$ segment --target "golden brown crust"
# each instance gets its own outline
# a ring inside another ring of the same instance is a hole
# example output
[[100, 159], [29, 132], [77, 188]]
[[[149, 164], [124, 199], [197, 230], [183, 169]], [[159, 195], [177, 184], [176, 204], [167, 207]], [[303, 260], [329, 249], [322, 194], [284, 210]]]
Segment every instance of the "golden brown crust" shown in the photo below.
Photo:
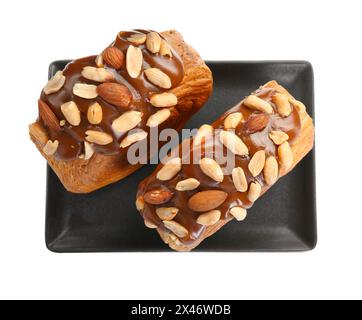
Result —
[[[291, 145], [294, 158], [292, 167], [288, 171], [279, 173], [281, 177], [287, 174], [312, 150], [314, 143], [314, 127], [312, 119], [305, 110], [304, 104], [301, 108], [299, 105], [298, 111], [301, 119], [301, 129], [300, 134]], [[170, 248], [177, 251], [190, 251], [196, 247], [207, 238], [215, 233], [233, 219], [224, 219], [211, 226], [207, 226], [205, 233], [193, 243], [189, 245], [184, 244], [170, 232], [158, 228], [157, 230], [164, 242], [169, 245]], [[285, 94], [293, 100], [295, 101], [291, 94], [283, 87], [279, 85], [276, 81], [271, 81], [264, 85], [264, 87], [274, 88], [281, 93]], [[262, 189], [261, 196], [271, 187], [269, 186], [264, 186]]]
[[[141, 167], [141, 165], [129, 165], [125, 167], [119, 163], [117, 156], [108, 156], [96, 154], [88, 161], [80, 159], [67, 161], [57, 161], [54, 157], [45, 155], [42, 149], [48, 139], [45, 128], [37, 122], [29, 126], [30, 137], [38, 149], [57, 175], [67, 190], [74, 193], [88, 193], [120, 180], [129, 175]], [[171, 44], [181, 57], [184, 64], [185, 74], [182, 83], [171, 91], [178, 96], [178, 108], [183, 109], [189, 109], [193, 108], [195, 112], [201, 108], [211, 94], [212, 90], [212, 77], [211, 72], [199, 55], [192, 47], [185, 43], [180, 33], [173, 30], [161, 33]], [[182, 128], [174, 128], [179, 130]]]

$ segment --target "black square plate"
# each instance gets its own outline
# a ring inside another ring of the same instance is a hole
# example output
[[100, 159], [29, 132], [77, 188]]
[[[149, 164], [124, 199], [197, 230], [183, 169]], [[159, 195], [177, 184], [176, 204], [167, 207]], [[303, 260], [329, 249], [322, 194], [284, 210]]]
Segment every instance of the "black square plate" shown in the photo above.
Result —
[[[52, 170], [48, 166], [47, 175], [46, 220], [46, 245], [53, 252], [91, 252], [170, 251], [155, 231], [146, 228], [134, 204], [138, 184], [154, 170], [155, 166], [149, 164], [121, 181], [90, 194], [82, 195], [73, 194], [66, 191]], [[211, 237], [205, 240], [195, 251], [302, 251], [314, 249], [316, 242], [315, 168], [314, 149], [289, 175], [283, 178], [261, 198], [249, 212], [248, 218], [242, 223], [232, 221]], [[284, 86], [298, 99], [306, 104], [309, 114], [313, 117], [314, 111], [313, 70], [310, 63], [302, 61], [266, 61], [264, 62], [207, 62], [214, 75], [214, 88], [213, 95], [203, 109], [188, 122], [187, 128], [196, 128], [205, 123], [211, 123], [245, 96], [269, 80], [275, 79]], [[58, 61], [50, 64], [50, 76], [59, 70], [63, 69], [67, 61]]]

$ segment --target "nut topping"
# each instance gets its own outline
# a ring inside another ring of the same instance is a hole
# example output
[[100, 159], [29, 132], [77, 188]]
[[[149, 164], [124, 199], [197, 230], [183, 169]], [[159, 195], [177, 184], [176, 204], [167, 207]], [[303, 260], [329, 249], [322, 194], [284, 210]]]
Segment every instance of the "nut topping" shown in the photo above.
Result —
[[43, 151], [45, 155], [50, 156], [54, 155], [57, 150], [59, 145], [59, 141], [57, 140], [54, 141], [48, 140], [44, 147], [43, 146]]
[[243, 156], [248, 155], [249, 152], [247, 147], [241, 139], [235, 133], [228, 131], [222, 131], [220, 134], [220, 140], [226, 148], [227, 148], [236, 155], [238, 155]]
[[289, 98], [289, 102], [300, 112], [306, 112], [306, 106], [301, 102], [295, 99], [291, 98]]
[[109, 71], [103, 68], [98, 68], [89, 66], [85, 66], [87, 67], [84, 67], [81, 73], [84, 78], [97, 82], [105, 82], [114, 80], [114, 75]]
[[90, 143], [89, 143], [86, 141], [84, 141], [84, 145], [85, 153], [84, 160], [88, 160], [93, 156], [94, 152], [93, 148]]
[[143, 198], [144, 197], [141, 196], [137, 197], [136, 202], [136, 207], [138, 211], [143, 211], [145, 207], [145, 203]]
[[97, 90], [97, 86], [93, 85], [86, 84], [82, 83], [76, 83], [73, 88], [73, 94], [79, 97], [86, 99], [93, 99], [97, 97], [98, 95]]
[[197, 189], [199, 187], [200, 183], [199, 181], [193, 178], [188, 178], [190, 179], [183, 180], [178, 182], [176, 186], [176, 190], [179, 191], [189, 191]]
[[124, 113], [119, 117], [113, 121], [112, 126], [113, 130], [117, 133], [123, 133], [128, 131], [134, 128], [139, 125], [139, 124], [142, 120], [142, 113], [137, 111], [128, 111]]
[[103, 55], [103, 59], [106, 64], [111, 67], [115, 69], [120, 69], [122, 66], [124, 62], [124, 55], [122, 51], [115, 47], [110, 47], [106, 48], [102, 55]]
[[96, 66], [100, 68], [103, 68], [104, 67], [104, 63], [102, 54], [101, 54], [97, 56], [95, 60]]
[[86, 131], [86, 140], [91, 143], [94, 143], [100, 145], [105, 145], [109, 144], [113, 142], [113, 137], [107, 133], [93, 130], [90, 130]]
[[172, 58], [173, 55], [170, 47], [166, 40], [162, 39], [160, 49], [160, 54], [163, 56], [167, 56], [171, 58]]
[[137, 78], [140, 74], [142, 69], [143, 61], [143, 57], [142, 50], [139, 48], [135, 47], [131, 44], [128, 48], [126, 56], [126, 63], [127, 71], [131, 78]]
[[62, 71], [58, 71], [48, 82], [44, 88], [44, 93], [47, 95], [58, 92], [64, 85], [66, 78], [63, 74], [63, 72]]
[[145, 69], [145, 74], [148, 80], [153, 84], [161, 88], [166, 89], [170, 89], [172, 86], [171, 80], [169, 76], [159, 69], [157, 68], [150, 68], [146, 70]]
[[178, 102], [177, 96], [171, 93], [163, 93], [161, 94], [155, 94], [151, 96], [150, 102], [154, 107], [158, 107], [162, 108], [165, 107], [169, 107], [176, 106]]
[[252, 134], [261, 131], [265, 129], [269, 122], [269, 116], [264, 114], [259, 114], [255, 115], [251, 115], [246, 122], [244, 127], [246, 131], [247, 134]]
[[182, 238], [188, 236], [188, 232], [186, 228], [180, 224], [174, 221], [163, 221], [163, 223], [167, 229], [173, 232], [177, 237]]
[[196, 222], [201, 225], [208, 226], [214, 225], [215, 224], [220, 220], [221, 216], [221, 212], [218, 210], [212, 210], [208, 212], [200, 215], [197, 219]]
[[102, 108], [99, 103], [95, 102], [96, 103], [91, 104], [88, 109], [87, 116], [89, 123], [96, 125], [102, 122], [103, 114]]
[[275, 157], [271, 156], [266, 159], [266, 160], [263, 173], [264, 175], [265, 183], [266, 181], [267, 185], [271, 185], [275, 183], [277, 181], [278, 177], [278, 173], [279, 169], [278, 167], [278, 163]]
[[130, 91], [126, 86], [116, 83], [104, 83], [100, 85], [99, 85], [97, 89], [97, 91], [101, 98], [105, 100], [107, 102], [118, 107], [123, 108], [127, 108], [131, 102], [132, 98], [132, 95]]
[[137, 132], [127, 136], [127, 137], [123, 139], [120, 145], [121, 148], [125, 148], [139, 141], [141, 141], [148, 137], [148, 133], [142, 130]]
[[247, 210], [241, 207], [234, 207], [230, 210], [230, 214], [235, 217], [237, 221], [241, 221], [245, 220], [245, 219], [247, 215]]
[[277, 145], [280, 145], [286, 141], [290, 140], [289, 139], [289, 135], [281, 131], [273, 131], [269, 134], [269, 138]]
[[243, 117], [242, 113], [240, 112], [236, 112], [227, 116], [224, 122], [224, 125], [225, 129], [235, 129], [239, 124], [242, 121]]
[[160, 187], [162, 188], [152, 190], [148, 192], [144, 195], [144, 201], [152, 205], [160, 205], [168, 202], [173, 197], [173, 193], [168, 189], [165, 187]]
[[238, 192], [246, 192], [248, 188], [248, 185], [246, 177], [244, 171], [241, 167], [237, 167], [232, 170], [232, 176], [233, 182], [235, 187]]
[[190, 209], [196, 212], [205, 212], [210, 211], [217, 208], [224, 203], [228, 196], [229, 195], [225, 192], [220, 190], [207, 190], [209, 191], [204, 191], [197, 193], [190, 198], [188, 202], [188, 205]]
[[224, 178], [224, 175], [222, 170], [219, 164], [214, 160], [210, 158], [204, 158], [199, 161], [199, 163], [200, 167], [203, 173], [212, 179], [217, 182], [222, 182]]
[[162, 207], [156, 209], [156, 213], [161, 220], [164, 220], [169, 221], [173, 220], [178, 213], [179, 211], [179, 209], [174, 207]]
[[163, 123], [164, 122], [170, 117], [171, 113], [169, 109], [163, 109], [159, 111], [150, 116], [148, 120], [146, 125], [149, 127], [156, 127]]
[[266, 113], [270, 114], [273, 113], [273, 108], [270, 103], [254, 95], [249, 95], [244, 101], [244, 105], [249, 108], [255, 110]]
[[280, 166], [280, 170], [282, 174], [285, 173], [292, 167], [293, 163], [293, 153], [291, 148], [288, 142], [285, 142], [279, 146], [278, 149], [278, 155]]
[[272, 99], [277, 108], [279, 114], [283, 117], [288, 117], [291, 113], [292, 110], [291, 107], [288, 97], [285, 95], [280, 93], [276, 93], [273, 97]]
[[253, 176], [254, 177], [258, 176], [262, 171], [264, 167], [265, 163], [265, 157], [266, 159], [265, 151], [263, 150], [258, 150], [253, 156], [248, 165], [248, 168], [250, 172]]
[[181, 158], [173, 158], [167, 162], [157, 174], [157, 179], [162, 181], [166, 181], [170, 180], [176, 176], [180, 171], [182, 167], [182, 162]]
[[250, 185], [248, 194], [247, 198], [248, 196], [249, 201], [254, 202], [260, 197], [261, 191], [261, 185], [257, 182], [252, 182]]
[[160, 36], [157, 32], [151, 32], [147, 34], [146, 39], [146, 45], [148, 50], [154, 54], [159, 53], [161, 45], [161, 42], [162, 40]]
[[157, 229], [157, 225], [156, 225], [150, 221], [146, 219], [144, 221], [146, 227], [150, 229]]
[[198, 130], [197, 133], [193, 139], [193, 145], [196, 146], [202, 144], [202, 143], [205, 139], [207, 136], [211, 136], [213, 133], [214, 128], [210, 125], [204, 124], [206, 125], [202, 125]]
[[127, 38], [127, 41], [131, 42], [134, 45], [141, 45], [145, 43], [146, 41], [146, 35], [144, 34], [132, 34], [131, 36]]
[[62, 130], [61, 129], [58, 119], [50, 107], [48, 107], [50, 106], [40, 99], [39, 98], [38, 103], [39, 115], [45, 126], [46, 126], [51, 130], [58, 131]]
[[76, 103], [72, 101], [71, 101], [61, 105], [61, 110], [65, 118], [70, 124], [74, 126], [78, 126], [80, 124], [81, 120], [80, 112]]

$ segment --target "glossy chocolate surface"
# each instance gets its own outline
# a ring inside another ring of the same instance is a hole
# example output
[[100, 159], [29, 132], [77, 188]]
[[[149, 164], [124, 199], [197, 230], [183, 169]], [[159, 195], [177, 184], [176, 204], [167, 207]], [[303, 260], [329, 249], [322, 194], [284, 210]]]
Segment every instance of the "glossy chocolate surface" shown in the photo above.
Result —
[[[113, 136], [113, 142], [105, 146], [93, 144], [94, 152], [106, 155], [119, 155], [120, 160], [126, 165], [128, 164], [126, 155], [128, 148], [120, 149], [120, 142], [128, 133], [120, 135], [112, 131], [112, 122], [126, 111], [133, 110], [142, 112], [142, 121], [137, 127], [149, 132], [146, 122], [150, 115], [154, 114], [158, 109], [152, 106], [149, 101], [151, 94], [166, 91], [149, 82], [142, 72], [138, 78], [134, 79], [129, 76], [126, 69], [126, 61], [120, 69], [116, 70], [105, 65], [105, 68], [113, 73], [116, 82], [126, 86], [132, 94], [133, 98], [131, 103], [126, 109], [119, 108], [105, 101], [99, 96], [94, 99], [86, 99], [78, 97], [73, 94], [73, 86], [77, 83], [82, 83], [99, 85], [100, 83], [85, 79], [81, 74], [83, 68], [87, 66], [96, 67], [96, 55], [72, 61], [65, 67], [63, 74], [66, 78], [66, 82], [60, 91], [47, 95], [43, 91], [40, 98], [47, 103], [60, 121], [65, 119], [60, 107], [64, 102], [75, 101], [81, 113], [81, 122], [79, 126], [71, 126], [67, 121], [60, 132], [56, 132], [48, 129], [49, 140], [59, 140], [59, 146], [55, 155], [56, 159], [64, 161], [78, 159], [84, 152], [85, 131], [90, 130], [103, 131]], [[173, 88], [179, 85], [184, 77], [184, 69], [182, 59], [172, 47], [172, 57], [151, 53], [143, 44], [138, 46], [142, 51], [144, 60], [142, 70], [152, 67], [158, 68], [170, 77]], [[178, 110], [177, 106], [170, 108], [171, 117], [159, 126], [159, 130], [166, 128], [180, 129], [191, 114], [192, 110]], [[120, 32], [115, 41], [110, 45], [117, 47], [126, 55], [128, 46], [132, 44], [126, 39], [131, 35], [137, 33], [150, 33], [142, 29], [129, 32]], [[97, 102], [102, 106], [103, 116], [102, 122], [98, 125], [93, 125], [88, 122], [87, 115], [88, 107], [95, 102]]]
[[[138, 196], [142, 196], [149, 191], [155, 190], [161, 187], [165, 187], [174, 193], [172, 199], [164, 205], [156, 206], [145, 203], [145, 207], [142, 213], [144, 219], [155, 225], [159, 228], [166, 231], [162, 222], [155, 212], [157, 207], [177, 207], [180, 211], [173, 220], [184, 226], [189, 232], [188, 236], [179, 240], [185, 245], [189, 245], [196, 241], [204, 234], [206, 227], [197, 223], [196, 221], [199, 215], [188, 207], [188, 200], [195, 194], [201, 191], [212, 190], [222, 190], [228, 193], [228, 197], [224, 203], [216, 209], [221, 211], [221, 219], [228, 221], [234, 218], [229, 212], [233, 207], [238, 206], [249, 208], [254, 204], [247, 199], [247, 193], [237, 192], [234, 185], [230, 172], [224, 172], [224, 180], [220, 183], [216, 182], [204, 174], [201, 170], [199, 164], [182, 164], [182, 169], [179, 174], [169, 181], [163, 181], [157, 180], [156, 175], [163, 165], [160, 165], [153, 174], [142, 182], [139, 189]], [[289, 142], [292, 146], [294, 140], [298, 137], [301, 127], [301, 121], [298, 110], [292, 105], [292, 113], [287, 117], [283, 118], [277, 113], [275, 104], [272, 101], [272, 97], [278, 91], [270, 88], [261, 88], [253, 93], [264, 100], [269, 102], [273, 107], [274, 113], [269, 116], [269, 124], [261, 131], [249, 134], [245, 128], [245, 123], [250, 117], [260, 113], [260, 112], [247, 108], [242, 102], [227, 112], [212, 125], [214, 129], [219, 129], [224, 129], [224, 120], [230, 114], [236, 112], [242, 112], [244, 120], [236, 127], [235, 132], [244, 142], [248, 148], [249, 152], [249, 156], [236, 156], [235, 161], [235, 167], [241, 167], [244, 171], [249, 185], [253, 181], [257, 181], [262, 187], [263, 193], [269, 188], [266, 184], [262, 173], [258, 176], [253, 178], [248, 169], [248, 164], [253, 154], [259, 150], [265, 150], [267, 156], [274, 156], [278, 158], [277, 151], [277, 147], [269, 137], [269, 133], [274, 130], [283, 131], [289, 135]], [[177, 191], [175, 188], [178, 182], [190, 178], [195, 178], [200, 182], [200, 186], [196, 190], [190, 191]], [[215, 140], [214, 153], [226, 153], [226, 149], [216, 136]], [[191, 152], [180, 152], [183, 158], [193, 158], [193, 154], [198, 147], [194, 148], [191, 144]], [[209, 157], [210, 149], [204, 146], [200, 157], [204, 157], [206, 149]], [[214, 134], [218, 135], [218, 130]]]

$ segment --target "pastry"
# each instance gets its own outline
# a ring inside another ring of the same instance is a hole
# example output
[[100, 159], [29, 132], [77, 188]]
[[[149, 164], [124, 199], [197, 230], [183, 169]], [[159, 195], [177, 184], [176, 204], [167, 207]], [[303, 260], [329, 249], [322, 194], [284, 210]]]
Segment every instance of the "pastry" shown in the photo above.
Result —
[[[31, 139], [57, 175], [67, 190], [76, 193], [88, 193], [126, 177], [143, 165], [129, 163], [127, 159], [127, 150], [133, 143], [144, 140], [148, 142], [150, 129], [156, 127], [160, 130], [167, 128], [180, 130], [188, 119], [200, 109], [212, 92], [212, 74], [196, 51], [186, 43], [178, 31], [158, 32], [137, 30], [129, 32], [120, 32], [114, 42], [99, 55], [75, 60], [68, 64], [63, 71], [57, 72], [44, 88], [39, 99], [39, 118], [29, 128]], [[128, 135], [129, 130], [139, 129], [134, 135]]]
[[[192, 139], [183, 143], [173, 151], [169, 159], [158, 166], [154, 173], [140, 184], [136, 201], [136, 205], [142, 216], [147, 227], [157, 230], [164, 242], [176, 251], [190, 251], [199, 245], [202, 241], [216, 232], [223, 226], [234, 218], [240, 221], [246, 220], [248, 210], [258, 198], [266, 192], [277, 180], [291, 171], [314, 146], [314, 130], [313, 121], [306, 111], [304, 104], [298, 101], [284, 88], [275, 81], [270, 81], [247, 97], [227, 112], [211, 125], [203, 125]], [[231, 152], [233, 161], [221, 163], [215, 160]]]

